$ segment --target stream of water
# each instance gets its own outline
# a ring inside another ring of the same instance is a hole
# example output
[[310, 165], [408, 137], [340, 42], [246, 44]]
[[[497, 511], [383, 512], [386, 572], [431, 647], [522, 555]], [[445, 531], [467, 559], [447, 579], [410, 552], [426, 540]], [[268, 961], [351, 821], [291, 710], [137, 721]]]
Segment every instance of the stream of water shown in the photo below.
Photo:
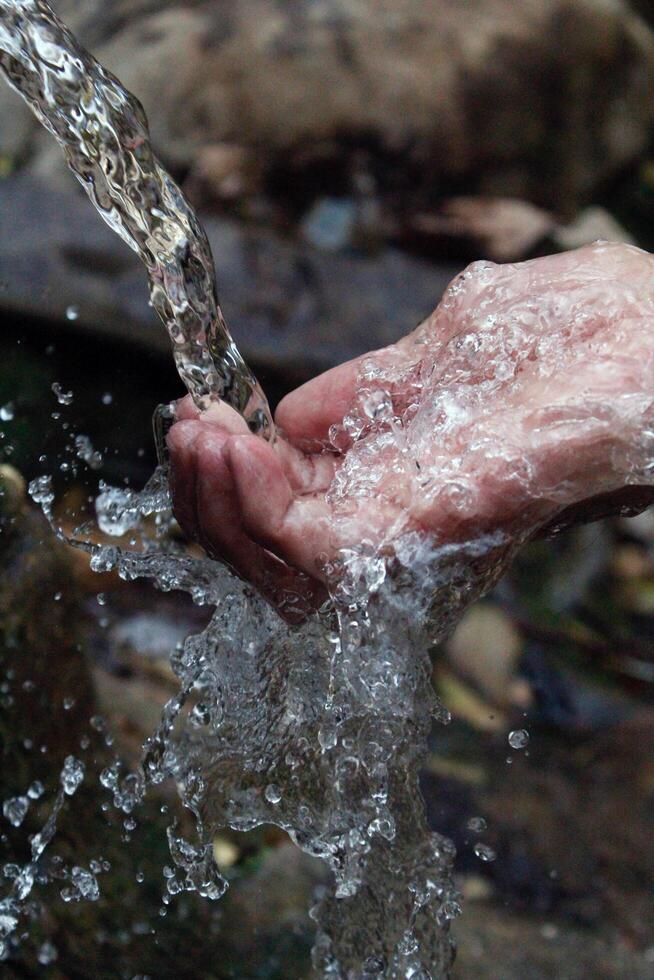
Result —
[[[448, 977], [453, 958], [448, 925], [461, 909], [452, 878], [453, 845], [427, 827], [417, 776], [433, 720], [448, 721], [432, 690], [429, 647], [448, 631], [462, 609], [498, 576], [511, 551], [499, 535], [440, 547], [405, 528], [394, 527], [392, 551], [364, 543], [340, 552], [328, 602], [298, 626], [290, 627], [251, 589], [216, 561], [191, 557], [169, 534], [172, 518], [164, 470], [159, 470], [142, 493], [106, 488], [96, 503], [102, 544], [81, 526], [68, 541], [86, 550], [95, 571], [117, 570], [123, 579], [148, 578], [160, 588], [186, 590], [196, 603], [215, 609], [208, 628], [171, 655], [180, 690], [166, 707], [159, 726], [144, 747], [141, 768], [125, 774], [118, 761], [100, 776], [116, 807], [130, 815], [152, 785], [172, 777], [198, 826], [195, 840], [182, 839], [173, 825], [168, 838], [174, 873], [166, 881], [165, 903], [185, 889], [217, 900], [227, 887], [213, 860], [212, 839], [221, 826], [243, 830], [276, 823], [306, 852], [323, 858], [333, 873], [333, 883], [311, 912], [317, 926], [313, 960], [318, 976], [353, 979], [425, 980]], [[142, 258], [148, 273], [152, 303], [170, 332], [177, 369], [200, 408], [221, 397], [243, 414], [253, 430], [269, 437], [274, 433], [266, 401], [228, 333], [217, 302], [212, 258], [204, 233], [180, 191], [152, 153], [145, 116], [139, 103], [80, 46], [43, 0], [0, 0], [0, 67], [63, 148], [67, 161], [100, 214]], [[428, 411], [409, 433], [395, 413], [387, 389], [399, 380], [371, 361], [365, 369], [343, 430], [351, 444], [329, 495], [336, 522], [348, 522], [353, 500], [368, 501], [383, 477], [379, 462], [392, 453], [397, 474], [419, 470], [420, 434], [435, 424]], [[32, 857], [0, 904], [0, 941], [13, 935], [34, 887], [41, 854], [55, 834], [57, 814], [82, 779], [75, 759], [70, 759], [48, 825], [32, 844]], [[51, 479], [46, 473], [29, 487], [58, 535]], [[97, 894], [97, 882], [91, 869], [73, 884], [81, 898]]]
[[151, 149], [147, 120], [141, 104], [83, 48], [42, 0], [0, 0], [0, 66], [10, 84], [17, 90], [62, 148], [66, 161], [102, 218], [140, 256], [148, 275], [151, 302], [169, 332], [178, 372], [198, 406], [204, 409], [213, 399], [223, 399], [243, 415], [253, 431], [271, 436], [273, 429], [266, 398], [239, 352], [227, 328], [218, 302], [213, 259], [207, 238], [191, 206]]

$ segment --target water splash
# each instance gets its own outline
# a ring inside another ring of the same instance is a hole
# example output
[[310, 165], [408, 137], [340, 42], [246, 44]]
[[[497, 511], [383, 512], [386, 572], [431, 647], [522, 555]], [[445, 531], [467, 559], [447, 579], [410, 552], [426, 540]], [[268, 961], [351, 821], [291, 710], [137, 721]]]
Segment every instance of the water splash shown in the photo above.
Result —
[[[448, 628], [461, 608], [493, 580], [506, 549], [494, 536], [440, 549], [413, 532], [396, 536], [391, 562], [377, 549], [364, 546], [339, 553], [329, 601], [301, 625], [291, 628], [259, 597], [217, 562], [189, 557], [167, 534], [172, 521], [165, 475], [160, 469], [141, 493], [102, 486], [96, 505], [98, 527], [110, 539], [104, 544], [89, 540], [84, 527], [68, 538], [54, 521], [52, 481], [43, 475], [29, 487], [58, 536], [88, 551], [95, 571], [115, 569], [123, 579], [150, 578], [160, 590], [181, 589], [216, 611], [204, 633], [189, 638], [171, 660], [180, 688], [163, 711], [159, 726], [145, 744], [140, 769], [124, 773], [118, 759], [99, 778], [128, 820], [151, 786], [172, 777], [197, 824], [196, 841], [185, 840], [173, 824], [168, 833], [171, 864], [165, 868], [165, 905], [183, 890], [218, 899], [227, 886], [213, 859], [212, 838], [221, 827], [245, 830], [270, 822], [284, 829], [303, 850], [326, 861], [334, 879], [312, 912], [317, 928], [313, 965], [326, 978], [403, 980], [447, 977], [453, 956], [447, 929], [461, 909], [451, 875], [453, 845], [427, 828], [417, 777], [432, 720], [448, 721], [432, 690], [429, 645]], [[253, 430], [273, 435], [266, 402], [229, 336], [218, 305], [209, 246], [193, 212], [151, 152], [143, 109], [76, 41], [42, 0], [0, 1], [0, 67], [64, 149], [66, 159], [103, 218], [140, 254], [149, 274], [152, 303], [169, 330], [179, 372], [199, 407], [220, 396], [244, 414]], [[334, 508], [358, 494], [368, 452], [387, 441], [394, 404], [381, 382], [362, 379], [359, 401], [346, 418], [341, 436], [354, 442], [330, 494]], [[5, 904], [7, 935], [14, 929], [31, 889], [40, 851], [21, 871]], [[68, 759], [52, 814], [39, 839], [50, 841], [66, 795], [75, 791], [83, 773]], [[75, 865], [62, 895], [65, 901], [98, 898], [94, 873]], [[81, 442], [79, 454], [85, 461], [91, 450]]]
[[[223, 826], [243, 831], [268, 822], [285, 829], [300, 848], [325, 860], [334, 878], [312, 912], [317, 929], [313, 963], [322, 976], [344, 979], [424, 980], [447, 977], [453, 960], [448, 925], [461, 909], [452, 878], [453, 845], [427, 828], [417, 777], [432, 721], [449, 720], [431, 689], [429, 647], [449, 631], [464, 608], [496, 581], [519, 546], [553, 511], [569, 490], [560, 476], [526, 507], [524, 502], [540, 443], [562, 428], [597, 439], [642, 429], [642, 419], [651, 417], [651, 382], [615, 404], [601, 394], [584, 404], [558, 396], [554, 385], [569, 341], [538, 319], [537, 298], [517, 311], [511, 304], [512, 268], [498, 278], [482, 264], [453, 284], [441, 308], [441, 330], [430, 325], [416, 338], [418, 370], [395, 376], [372, 358], [363, 365], [353, 406], [329, 438], [345, 451], [329, 495], [337, 532], [346, 530], [356, 509], [393, 501], [384, 480], [393, 473], [393, 496], [437, 508], [457, 527], [481, 512], [478, 474], [511, 473], [502, 486], [512, 531], [426, 537], [410, 528], [407, 505], [382, 540], [340, 550], [334, 564], [329, 601], [300, 625], [291, 628], [252, 590], [215, 561], [191, 557], [172, 539], [168, 489], [160, 470], [141, 493], [102, 486], [96, 507], [102, 545], [81, 527], [68, 540], [89, 553], [94, 571], [116, 570], [124, 580], [149, 579], [162, 590], [179, 589], [215, 611], [204, 633], [189, 637], [170, 660], [180, 685], [143, 749], [141, 767], [125, 773], [118, 760], [102, 772], [100, 782], [129, 821], [150, 787], [172, 777], [197, 825], [193, 841], [171, 824], [164, 905], [186, 890], [217, 900], [227, 887], [212, 858], [212, 837]], [[141, 255], [150, 274], [153, 303], [171, 331], [178, 368], [199, 405], [220, 394], [245, 414], [253, 428], [271, 432], [264, 401], [224, 327], [217, 304], [209, 248], [194, 215], [150, 151], [142, 109], [74, 40], [42, 1], [0, 2], [0, 64], [62, 145], [70, 163], [103, 216]], [[16, 874], [11, 894], [0, 903], [0, 938], [14, 932], [67, 793], [76, 790], [80, 773], [72, 761], [67, 763], [50, 819], [32, 843], [32, 860]], [[537, 360], [542, 381], [556, 392], [529, 431], [533, 444], [515, 438], [533, 403], [525, 397], [523, 415], [497, 411], [530, 375], [524, 368]], [[652, 483], [651, 429], [617, 447], [604, 491], [629, 472], [632, 483]], [[95, 871], [73, 866], [64, 900], [95, 899]], [[54, 521], [52, 481], [43, 475], [29, 487], [59, 537], [66, 537]], [[560, 317], [565, 330], [585, 331], [583, 289], [566, 293], [571, 315]], [[474, 849], [481, 862], [495, 860], [493, 848], [479, 840]], [[394, 389], [412, 393], [401, 411], [394, 403]], [[487, 311], [504, 309], [502, 330]], [[470, 830], [482, 834], [486, 824], [477, 817]]]
[[[231, 338], [218, 303], [214, 267], [209, 243], [191, 206], [152, 152], [147, 121], [141, 104], [83, 48], [43, 0], [0, 0], [0, 69], [61, 146], [67, 162], [100, 215], [140, 257], [147, 269], [151, 302], [170, 334], [177, 370], [199, 408], [206, 408], [212, 400], [223, 399], [245, 417], [252, 430], [270, 438], [274, 432], [266, 398]], [[78, 314], [73, 306], [66, 312], [71, 320]]]

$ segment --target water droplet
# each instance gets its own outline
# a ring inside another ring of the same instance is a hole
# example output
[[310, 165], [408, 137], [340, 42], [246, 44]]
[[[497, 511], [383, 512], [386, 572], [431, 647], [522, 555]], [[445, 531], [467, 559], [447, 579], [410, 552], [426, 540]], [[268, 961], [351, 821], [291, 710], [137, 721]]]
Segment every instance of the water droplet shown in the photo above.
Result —
[[368, 392], [362, 396], [361, 402], [364, 414], [371, 420], [376, 420], [385, 418], [392, 416], [393, 406], [391, 398], [387, 391], [381, 389], [377, 389]]
[[274, 805], [278, 804], [282, 798], [282, 794], [280, 788], [274, 783], [267, 786], [264, 793], [265, 799], [270, 803]]
[[58, 404], [66, 405], [70, 405], [73, 401], [74, 396], [72, 391], [65, 392], [59, 382], [54, 382], [51, 387], [53, 392], [57, 398]]
[[34, 502], [43, 506], [49, 506], [54, 500], [54, 492], [52, 488], [52, 481], [50, 475], [46, 475], [36, 478], [29, 483], [28, 487], [28, 491]]
[[45, 941], [39, 948], [37, 955], [37, 959], [40, 964], [46, 966], [56, 961], [58, 957], [58, 952], [55, 946], [49, 941]]
[[70, 710], [76, 704], [76, 699], [72, 697], [65, 697], [63, 701], [63, 706], [66, 711]]
[[450, 920], [457, 918], [462, 912], [462, 908], [460, 904], [453, 900], [448, 900], [441, 905], [440, 912], [443, 918]]
[[520, 729], [509, 732], [508, 741], [511, 747], [516, 750], [522, 750], [528, 745], [530, 738], [528, 731], [525, 729]]
[[15, 827], [19, 827], [22, 823], [29, 809], [29, 800], [27, 796], [18, 796], [6, 800], [3, 804], [3, 816]]
[[103, 405], [108, 405], [112, 404], [113, 400], [113, 396], [110, 392], [105, 392], [102, 396], [101, 400]]
[[477, 843], [474, 847], [474, 853], [479, 859], [485, 862], [491, 862], [495, 860], [497, 856], [495, 850], [488, 845], [481, 843]]
[[60, 892], [63, 901], [67, 903], [80, 901], [84, 899], [88, 901], [97, 901], [100, 896], [100, 892], [98, 883], [93, 873], [76, 865], [72, 870], [70, 874], [71, 887], [65, 888]]
[[13, 402], [10, 402], [0, 407], [0, 421], [6, 422], [7, 421], [12, 421], [14, 418], [14, 406]]
[[66, 795], [72, 795], [76, 792], [84, 777], [85, 767], [81, 761], [70, 755], [65, 760], [63, 768], [60, 777], [60, 781]]
[[74, 321], [78, 319], [79, 313], [78, 307], [73, 305], [69, 305], [66, 309], [66, 318], [70, 321]]

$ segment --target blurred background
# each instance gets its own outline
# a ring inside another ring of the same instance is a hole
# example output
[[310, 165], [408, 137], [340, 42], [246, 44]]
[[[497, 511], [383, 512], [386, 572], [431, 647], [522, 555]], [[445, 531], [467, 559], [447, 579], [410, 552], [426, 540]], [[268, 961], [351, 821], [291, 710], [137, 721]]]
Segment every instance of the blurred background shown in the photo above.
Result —
[[[198, 208], [212, 242], [227, 324], [273, 401], [322, 369], [401, 337], [433, 309], [450, 278], [471, 260], [516, 261], [606, 238], [654, 248], [654, 4], [649, 0], [99, 0], [61, 0], [52, 4], [83, 42], [145, 104], [156, 150]], [[592, 525], [528, 548], [495, 593], [469, 611], [453, 638], [434, 657], [434, 683], [455, 719], [435, 732], [422, 786], [431, 824], [455, 840], [465, 915], [453, 925], [460, 948], [455, 978], [654, 978], [654, 514]], [[148, 305], [145, 276], [136, 258], [99, 220], [63, 165], [59, 150], [5, 84], [0, 85], [0, 559], [0, 727], [3, 800], [10, 802], [36, 780], [52, 784], [68, 751], [82, 752], [97, 771], [117, 751], [130, 764], [176, 685], [166, 658], [176, 643], [206, 619], [184, 599], [90, 572], [84, 559], [56, 545], [24, 494], [24, 480], [57, 471], [62, 514], [82, 506], [99, 481], [140, 486], [154, 468], [151, 417], [155, 404], [181, 395], [166, 336]], [[163, 789], [134, 827], [125, 826], [88, 779], [81, 804], [62, 818], [58, 855], [103, 857], [110, 865], [97, 903], [64, 903], [49, 884], [28, 940], [1, 965], [2, 976], [100, 977], [299, 978], [309, 974], [311, 893], [320, 885], [320, 869], [273, 829], [219, 837], [215, 858], [234, 886], [217, 906], [182, 895], [160, 916], [166, 826], [176, 806], [173, 789]], [[12, 861], [25, 859], [26, 831], [39, 829], [48, 811], [37, 792], [23, 817], [9, 805], [0, 819], [0, 860], [9, 885]], [[481, 839], [495, 857], [485, 862], [474, 851]]]

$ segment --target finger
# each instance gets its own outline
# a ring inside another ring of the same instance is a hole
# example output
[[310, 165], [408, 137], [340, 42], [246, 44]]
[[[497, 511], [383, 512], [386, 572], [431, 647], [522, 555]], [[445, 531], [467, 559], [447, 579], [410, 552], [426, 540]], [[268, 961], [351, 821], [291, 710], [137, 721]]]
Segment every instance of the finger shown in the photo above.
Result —
[[197, 539], [198, 527], [196, 509], [196, 484], [197, 472], [195, 442], [201, 430], [197, 421], [184, 420], [175, 423], [168, 432], [166, 440], [170, 456], [170, 486], [175, 517], [187, 536], [192, 539]]
[[407, 372], [419, 362], [424, 352], [419, 328], [399, 343], [364, 355], [329, 370], [301, 386], [286, 396], [280, 403], [276, 411], [275, 420], [289, 442], [299, 448], [312, 453], [330, 444], [330, 427], [340, 425], [354, 404], [359, 382], [369, 364], [382, 372], [383, 384], [393, 396], [394, 404], [397, 397], [399, 411], [404, 407], [403, 389], [409, 382]]
[[335, 455], [327, 452], [306, 453], [290, 443], [284, 438], [280, 437], [275, 441], [274, 448], [293, 491], [298, 494], [304, 494], [324, 492], [328, 489], [334, 477], [337, 459]]
[[323, 564], [333, 552], [331, 512], [323, 494], [296, 496], [277, 455], [268, 444], [253, 436], [238, 436], [229, 438], [225, 447], [226, 458], [233, 477], [244, 527], [251, 538], [286, 561], [310, 575], [324, 580]]
[[192, 400], [191, 396], [187, 395], [175, 404], [175, 416], [177, 420], [186, 420], [203, 421], [220, 427], [233, 434], [245, 434], [249, 432], [247, 424], [241, 415], [223, 401], [217, 400], [211, 403], [207, 409], [201, 412]]
[[[334, 458], [327, 454], [317, 454], [307, 455], [280, 436], [274, 444], [294, 490], [303, 493], [327, 489], [333, 478], [335, 466]], [[228, 434], [248, 434], [249, 430], [245, 420], [223, 402], [216, 402], [201, 413], [189, 395], [177, 402], [175, 412], [177, 420], [204, 422]]]
[[280, 559], [268, 552], [248, 536], [242, 522], [233, 478], [227, 462], [224, 448], [229, 435], [208, 428], [199, 435], [195, 445], [199, 463], [196, 490], [196, 506], [198, 517], [200, 541], [209, 553], [227, 562], [240, 576], [254, 584], [285, 617], [294, 621], [305, 616], [324, 599], [324, 591], [307, 576], [289, 567]]
[[169, 446], [171, 453], [171, 486], [176, 516], [187, 536], [200, 542], [209, 554], [226, 562], [243, 578], [253, 583], [287, 620], [297, 623], [323, 602], [326, 595], [321, 585], [306, 575], [293, 569], [252, 541], [247, 535], [242, 524], [232, 477], [224, 457], [223, 447], [230, 434], [198, 421], [186, 420], [176, 424], [169, 432]]
[[289, 441], [302, 449], [314, 451], [328, 444], [330, 426], [340, 424], [351, 405], [362, 358], [357, 358], [329, 370], [296, 389], [282, 399], [275, 413], [275, 421]]

